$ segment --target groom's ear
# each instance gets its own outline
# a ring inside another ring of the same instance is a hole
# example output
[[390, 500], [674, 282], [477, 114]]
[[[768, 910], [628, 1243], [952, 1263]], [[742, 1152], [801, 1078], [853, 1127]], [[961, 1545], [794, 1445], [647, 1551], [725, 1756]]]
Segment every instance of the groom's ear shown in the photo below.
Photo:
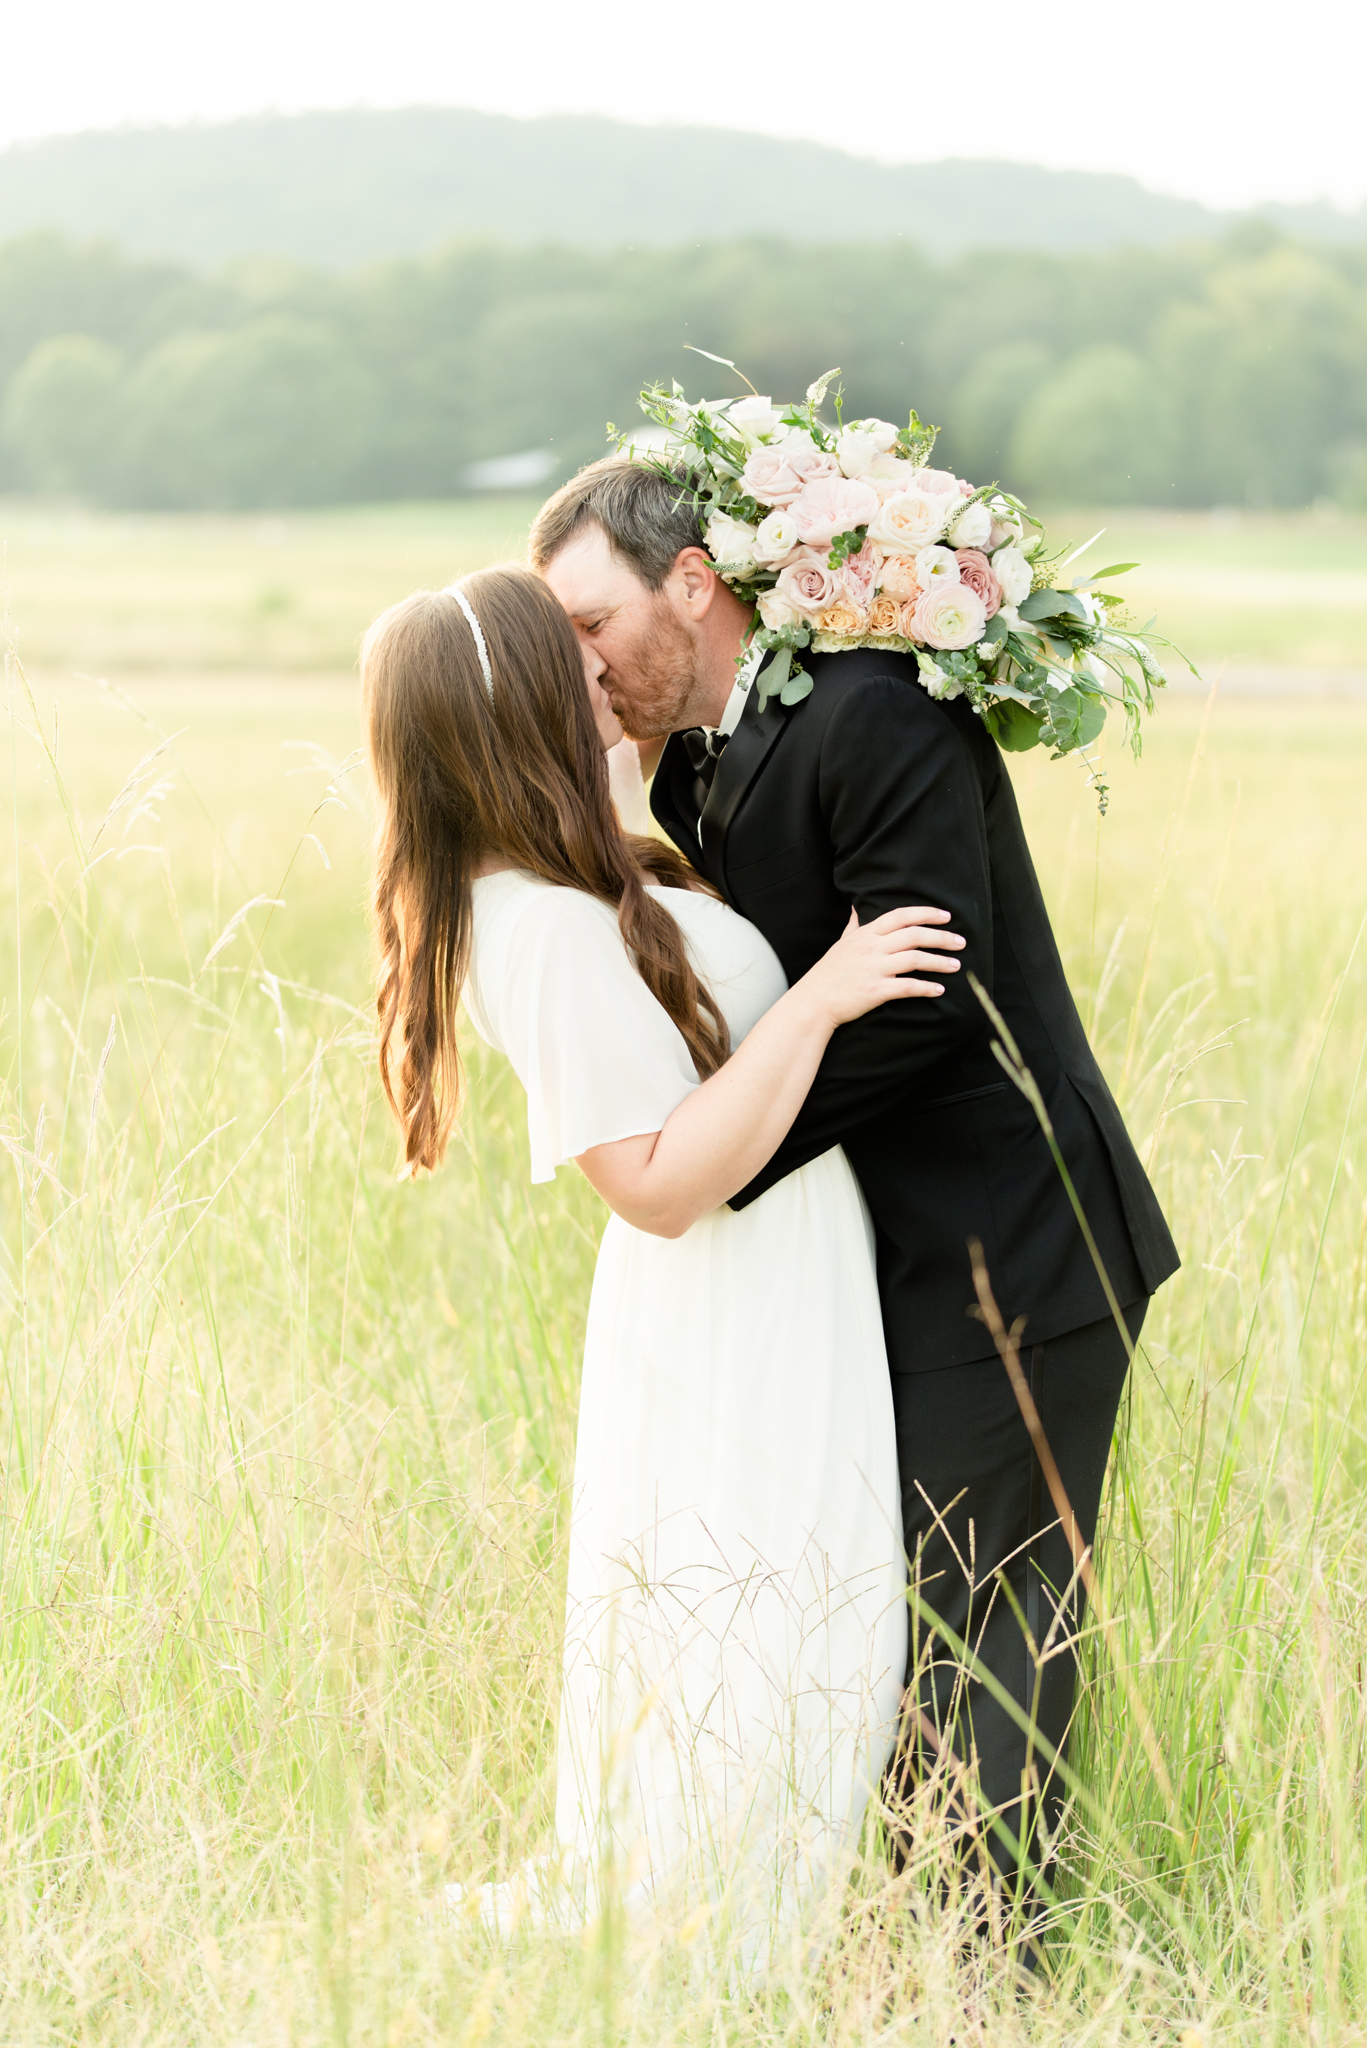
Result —
[[680, 551], [669, 578], [678, 601], [685, 612], [696, 620], [701, 620], [710, 608], [719, 586], [715, 566], [706, 552], [701, 547], [690, 547]]

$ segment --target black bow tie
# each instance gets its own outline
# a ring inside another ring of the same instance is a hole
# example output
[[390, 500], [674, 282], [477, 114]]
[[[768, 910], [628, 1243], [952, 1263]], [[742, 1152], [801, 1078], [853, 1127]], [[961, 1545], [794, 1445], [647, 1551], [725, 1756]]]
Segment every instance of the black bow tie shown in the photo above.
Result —
[[696, 776], [702, 785], [704, 796], [710, 790], [720, 757], [728, 742], [729, 735], [708, 732], [703, 727], [684, 731], [681, 738]]

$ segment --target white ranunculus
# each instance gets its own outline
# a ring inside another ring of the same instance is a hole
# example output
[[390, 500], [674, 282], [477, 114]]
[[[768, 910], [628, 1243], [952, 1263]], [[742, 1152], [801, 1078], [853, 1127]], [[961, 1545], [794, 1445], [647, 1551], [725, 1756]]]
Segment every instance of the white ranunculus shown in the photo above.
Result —
[[781, 416], [768, 397], [751, 396], [736, 401], [727, 408], [726, 419], [749, 446], [767, 440], [780, 426]]
[[947, 674], [931, 656], [919, 652], [917, 659], [921, 683], [932, 697], [941, 701], [952, 701], [963, 694], [963, 684]]
[[776, 509], [768, 514], [756, 530], [753, 543], [753, 553], [756, 561], [763, 566], [775, 566], [783, 562], [798, 543], [798, 530], [791, 509]]
[[756, 527], [719, 511], [713, 514], [706, 527], [707, 547], [716, 564], [735, 573], [743, 573], [753, 570], [756, 565], [754, 547], [757, 531]]
[[953, 548], [937, 545], [931, 545], [920, 549], [914, 557], [917, 582], [923, 590], [929, 589], [933, 583], [956, 583], [960, 581], [960, 569]]
[[1033, 579], [1031, 566], [1018, 546], [1014, 542], [998, 549], [991, 557], [991, 565], [1000, 585], [1004, 606], [1018, 606], [1029, 594]]
[[1019, 514], [1001, 496], [994, 496], [989, 505], [992, 518], [992, 527], [987, 545], [989, 552], [1012, 540], [1020, 541], [1023, 531], [1023, 523]]
[[863, 478], [882, 451], [872, 435], [859, 427], [852, 426], [843, 429], [837, 437], [835, 452], [843, 474], [848, 478]]
[[852, 423], [857, 430], [872, 437], [879, 454], [885, 454], [892, 449], [895, 444], [898, 430], [892, 423], [876, 418], [869, 418]]
[[967, 504], [962, 512], [949, 528], [947, 537], [952, 545], [958, 548], [982, 549], [989, 541], [992, 529], [992, 516], [986, 504], [979, 500]]

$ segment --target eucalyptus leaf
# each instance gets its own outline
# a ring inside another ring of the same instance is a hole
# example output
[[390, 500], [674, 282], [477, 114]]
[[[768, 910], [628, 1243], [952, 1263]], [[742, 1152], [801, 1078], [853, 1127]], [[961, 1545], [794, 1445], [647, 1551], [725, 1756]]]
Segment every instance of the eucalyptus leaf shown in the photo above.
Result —
[[1039, 743], [1042, 723], [1038, 716], [1015, 700], [1004, 700], [992, 703], [983, 713], [984, 722], [1003, 751], [1027, 751]]
[[1089, 746], [1099, 735], [1105, 723], [1107, 712], [1107, 705], [1104, 699], [1087, 695], [1084, 700], [1077, 724], [1080, 745]]
[[1018, 608], [1021, 618], [1035, 622], [1068, 614], [1087, 622], [1086, 610], [1080, 598], [1070, 591], [1046, 588], [1031, 592]]
[[798, 670], [789, 677], [779, 694], [781, 704], [786, 707], [790, 707], [803, 700], [812, 692], [814, 685], [811, 677], [803, 671]]
[[776, 652], [772, 662], [760, 670], [756, 686], [759, 709], [763, 712], [772, 696], [779, 695], [782, 700], [782, 693], [789, 680], [793, 655], [792, 646], [782, 646]]

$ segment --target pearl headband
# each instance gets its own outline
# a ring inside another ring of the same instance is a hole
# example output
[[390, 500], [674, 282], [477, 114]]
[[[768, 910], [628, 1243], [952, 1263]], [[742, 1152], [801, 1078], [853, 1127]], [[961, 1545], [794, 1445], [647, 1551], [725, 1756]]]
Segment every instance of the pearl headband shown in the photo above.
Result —
[[456, 583], [446, 587], [446, 592], [455, 598], [466, 618], [473, 635], [486, 689], [492, 706], [494, 702], [494, 687], [490, 660], [484, 636], [475, 612], [463, 592]]

